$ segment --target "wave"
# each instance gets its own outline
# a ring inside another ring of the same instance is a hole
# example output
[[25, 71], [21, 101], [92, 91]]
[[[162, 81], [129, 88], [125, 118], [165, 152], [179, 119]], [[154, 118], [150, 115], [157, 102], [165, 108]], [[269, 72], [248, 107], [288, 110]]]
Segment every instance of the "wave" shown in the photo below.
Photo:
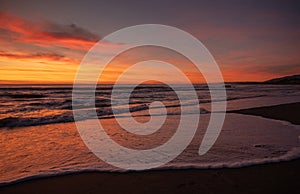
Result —
[[57, 116], [55, 115], [53, 116], [49, 116], [37, 118], [27, 118], [13, 117], [9, 117], [2, 119], [0, 119], [0, 128], [8, 128], [13, 129], [11, 128], [30, 126], [35, 126], [49, 124], [59, 123], [74, 122], [73, 116], [71, 115], [66, 116], [62, 115]]
[[111, 173], [119, 173], [142, 172], [154, 171], [173, 170], [180, 170], [197, 169], [201, 170], [202, 169], [223, 169], [227, 168], [230, 169], [246, 167], [258, 165], [268, 164], [281, 162], [285, 162], [295, 160], [300, 158], [300, 148], [298, 147], [292, 149], [285, 154], [277, 157], [260, 159], [246, 160], [238, 162], [230, 163], [231, 162], [225, 163], [220, 163], [202, 164], [186, 163], [178, 165], [179, 164], [169, 164], [159, 167], [150, 169], [140, 170], [111, 169], [91, 168], [84, 167], [79, 169], [65, 168], [58, 171], [46, 172], [41, 172], [38, 174], [34, 174], [29, 176], [25, 176], [16, 178], [6, 181], [0, 182], [1, 187], [15, 184], [31, 180], [67, 175], [72, 175], [84, 173], [100, 172]]
[[[14, 86], [0, 86], [0, 105], [2, 105], [0, 112], [0, 127], [16, 127], [37, 125], [66, 122], [73, 122], [73, 116], [72, 111], [85, 111], [96, 107], [97, 115], [101, 118], [110, 118], [114, 116], [111, 107], [111, 95], [112, 85], [99, 85], [95, 93], [96, 97], [94, 104], [84, 102], [76, 107], [72, 105], [72, 85], [52, 85]], [[180, 85], [176, 86], [177, 90], [186, 91], [186, 99], [180, 104], [177, 95], [171, 88], [164, 85], [140, 85], [134, 90], [130, 96], [129, 104], [131, 113], [148, 110], [148, 105], [154, 101], [160, 101], [164, 103], [167, 109], [175, 109], [181, 106], [191, 106], [188, 98], [191, 88]], [[287, 88], [278, 88], [278, 86], [270, 89], [264, 86], [250, 85], [226, 85], [227, 95], [227, 99], [221, 97], [212, 101], [216, 102], [225, 100], [230, 101], [251, 98], [256, 98], [273, 95], [277, 94], [281, 96], [282, 92], [287, 93]], [[197, 92], [199, 99], [199, 104], [211, 103], [209, 91], [207, 85], [194, 85], [194, 88]], [[124, 107], [125, 103], [118, 106], [118, 114], [122, 114], [127, 111]], [[124, 85], [121, 89], [125, 89], [124, 92], [131, 86]], [[123, 97], [123, 90], [117, 97], [118, 99]], [[82, 87], [83, 92], [90, 87]], [[209, 111], [201, 110], [201, 114]], [[217, 84], [213, 89], [219, 89]], [[298, 91], [294, 88], [289, 89], [293, 91]], [[171, 112], [167, 114], [180, 114]], [[87, 114], [87, 119], [90, 117]]]
[[7, 97], [16, 99], [25, 98], [23, 99], [30, 98], [42, 98], [46, 97], [46, 95], [40, 94], [34, 94], [30, 93], [32, 94], [20, 93], [19, 94], [17, 93], [13, 94], [9, 93], [3, 93], [5, 94], [0, 94], [0, 97]]
[[[10, 129], [18, 127], [31, 126], [36, 126], [48, 124], [63, 123], [74, 122], [73, 112], [72, 113], [71, 107], [65, 107], [65, 110], [60, 114], [55, 114], [37, 117], [29, 117], [11, 116], [4, 118], [0, 119], [0, 128], [10, 128]], [[104, 107], [96, 109], [96, 114], [97, 112], [98, 119], [104, 119], [118, 117], [126, 117], [133, 116], [131, 117], [151, 116], [150, 114], [130, 115], [125, 116], [121, 114], [127, 113], [127, 108], [119, 108], [115, 115], [110, 106]], [[94, 119], [94, 112], [92, 107], [78, 107], [74, 111], [79, 111], [83, 115], [82, 120]], [[149, 106], [145, 104], [137, 105], [130, 108], [130, 113], [140, 112], [141, 111], [148, 110]], [[182, 113], [179, 111], [168, 111], [166, 115], [179, 115]], [[200, 108], [200, 114], [206, 114], [210, 112], [204, 108]], [[180, 107], [180, 105], [170, 105], [165, 107], [168, 109], [173, 108]], [[160, 116], [158, 114], [152, 116]], [[195, 114], [193, 113], [185, 113], [188, 114]], [[161, 108], [160, 106], [155, 108]], [[69, 110], [66, 109], [69, 108]]]

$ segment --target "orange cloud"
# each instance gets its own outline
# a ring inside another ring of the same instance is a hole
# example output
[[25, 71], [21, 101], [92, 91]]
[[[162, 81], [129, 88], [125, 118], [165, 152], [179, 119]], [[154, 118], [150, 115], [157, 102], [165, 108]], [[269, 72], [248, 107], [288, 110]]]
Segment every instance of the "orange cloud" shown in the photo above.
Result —
[[75, 63], [76, 61], [69, 58], [65, 56], [53, 53], [33, 53], [35, 54], [19, 53], [9, 52], [0, 51], [0, 58], [4, 58], [10, 60], [28, 60], [30, 61], [35, 60], [39, 60], [42, 62], [51, 61], [53, 61], [58, 62], [56, 61], [62, 62]]
[[[100, 38], [96, 35], [74, 24], [68, 25], [62, 25], [53, 23], [46, 21], [36, 23], [28, 21], [10, 13], [0, 12], [0, 70], [1, 78], [0, 83], [72, 83], [77, 69], [81, 59], [86, 51], [97, 42]], [[108, 49], [106, 52], [110, 52], [113, 47], [118, 45], [107, 43]]]
[[6, 32], [4, 36], [0, 36], [0, 42], [9, 43], [15, 42], [24, 43], [29, 43], [41, 46], [47, 46], [45, 47], [55, 46], [83, 50], [87, 50], [101, 38], [85, 29], [81, 28], [74, 24], [68, 25], [63, 25], [51, 23], [46, 21], [38, 23], [34, 23], [23, 19], [12, 14], [3, 12], [0, 12], [0, 31]]

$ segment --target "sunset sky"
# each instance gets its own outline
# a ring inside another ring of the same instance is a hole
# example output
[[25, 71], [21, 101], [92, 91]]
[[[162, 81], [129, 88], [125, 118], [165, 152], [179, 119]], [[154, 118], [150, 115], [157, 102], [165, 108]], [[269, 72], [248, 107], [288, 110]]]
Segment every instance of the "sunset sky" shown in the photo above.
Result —
[[[82, 1], [65, 1], [59, 0], [45, 1], [29, 0], [25, 1], [9, 0], [0, 0], [0, 84], [37, 83], [72, 83], [79, 64], [86, 52], [102, 37], [122, 28], [134, 25], [152, 23], [170, 25], [186, 31], [199, 39], [209, 50], [215, 58], [220, 67], [225, 81], [261, 81], [281, 76], [300, 74], [300, 13], [300, 1], [263, 1], [259, 0], [239, 1], [173, 1], [169, 0], [151, 1], [117, 1], [113, 0], [103, 1], [90, 0]], [[152, 55], [159, 52], [149, 49], [132, 52], [129, 56], [133, 58], [143, 55]], [[121, 60], [119, 64], [110, 71], [112, 75], [120, 70], [119, 65], [123, 65]], [[179, 57], [173, 59], [172, 63], [183, 63]], [[117, 45], [108, 44], [108, 52]], [[196, 83], [197, 75], [189, 72]], [[110, 78], [106, 78], [108, 83], [110, 82]]]

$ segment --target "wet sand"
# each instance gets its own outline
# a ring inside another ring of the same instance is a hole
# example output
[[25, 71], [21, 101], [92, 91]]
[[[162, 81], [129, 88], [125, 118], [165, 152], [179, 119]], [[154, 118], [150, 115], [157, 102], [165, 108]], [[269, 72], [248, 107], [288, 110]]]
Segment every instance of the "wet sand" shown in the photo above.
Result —
[[91, 193], [296, 193], [300, 176], [300, 160], [287, 162], [270, 164], [233, 169], [203, 170], [177, 170], [155, 171], [143, 172], [121, 173], [85, 173], [46, 178], [35, 180], [25, 182], [1, 188], [0, 193]]
[[264, 118], [269, 118], [274, 119], [287, 121], [293, 123], [291, 124], [295, 124], [300, 125], [300, 121], [299, 117], [300, 113], [300, 103], [290, 103], [292, 104], [287, 104], [271, 106], [266, 107], [252, 108], [240, 110], [232, 111], [228, 111], [234, 113], [235, 113], [252, 115], [266, 117]]
[[[216, 169], [198, 170], [194, 169], [186, 170], [172, 170], [150, 171], [138, 172], [116, 173], [83, 173], [37, 179], [23, 182], [0, 188], [0, 193], [297, 193], [299, 189], [297, 186], [300, 178], [300, 159], [293, 161], [260, 165], [233, 169]], [[279, 105], [268, 107], [254, 108], [236, 111], [236, 113], [248, 114], [288, 121], [292, 123], [299, 124], [299, 118], [298, 120], [300, 102], [291, 104]]]

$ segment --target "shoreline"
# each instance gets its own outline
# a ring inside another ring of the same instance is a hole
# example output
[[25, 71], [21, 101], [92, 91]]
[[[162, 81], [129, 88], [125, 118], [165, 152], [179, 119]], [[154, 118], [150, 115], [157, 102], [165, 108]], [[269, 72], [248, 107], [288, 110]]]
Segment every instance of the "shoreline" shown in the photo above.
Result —
[[151, 193], [157, 192], [169, 193], [195, 193], [199, 192], [210, 193], [266, 193], [277, 193], [292, 192], [298, 189], [298, 180], [300, 177], [300, 159], [276, 163], [271, 163], [238, 168], [208, 169], [185, 169], [157, 170], [138, 172], [91, 172], [75, 173], [64, 175], [35, 179], [0, 187], [0, 193], [52, 193], [56, 192], [63, 193]]
[[[28, 180], [23, 180], [17, 181], [11, 184], [0, 186], [0, 193], [51, 193], [55, 192], [76, 193], [97, 193], [101, 192], [108, 193], [121, 193], [125, 192], [148, 193], [158, 192], [185, 193], [207, 192], [216, 193], [224, 192], [227, 193], [241, 193], [245, 192], [252, 193], [279, 193], [296, 190], [297, 181], [300, 177], [300, 159], [292, 159], [292, 160], [234, 168], [204, 169], [162, 169], [141, 171], [119, 172], [76, 172], [65, 174], [42, 177], [34, 177]], [[300, 103], [285, 104], [232, 111], [227, 112], [259, 116], [280, 120], [284, 120], [293, 123], [299, 122], [295, 116], [298, 115]], [[288, 121], [286, 116], [291, 116]], [[120, 184], [120, 187], [113, 186]]]

